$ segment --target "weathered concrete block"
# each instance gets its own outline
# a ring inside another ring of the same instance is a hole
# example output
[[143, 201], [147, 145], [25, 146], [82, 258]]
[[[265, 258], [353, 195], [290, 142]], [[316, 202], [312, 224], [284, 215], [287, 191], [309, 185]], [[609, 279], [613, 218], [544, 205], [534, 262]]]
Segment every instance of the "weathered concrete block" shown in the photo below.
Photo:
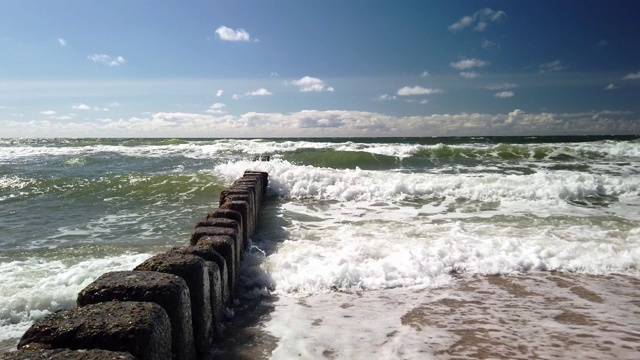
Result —
[[206, 218], [197, 222], [195, 227], [190, 238], [190, 244], [194, 244], [197, 243], [197, 239], [203, 235], [202, 231], [207, 231], [199, 228], [223, 228], [230, 229], [235, 232], [238, 240], [238, 245], [239, 250], [243, 250], [244, 238], [244, 233], [243, 235], [241, 224], [234, 220], [226, 218]]
[[[257, 223], [259, 212], [259, 207], [257, 203], [251, 188], [243, 187], [238, 186], [225, 189], [221, 192], [220, 197], [219, 205], [223, 204], [227, 201], [246, 201], [249, 205], [249, 209], [251, 216], [254, 219], [253, 224]], [[255, 226], [252, 230], [251, 227], [249, 233], [255, 234]]]
[[174, 360], [186, 359], [191, 360], [196, 358], [192, 322], [191, 302], [187, 283], [180, 277], [172, 274], [150, 271], [119, 271], [117, 272], [109, 272], [102, 275], [82, 290], [78, 295], [77, 302], [78, 306], [85, 306], [91, 304], [110, 301], [142, 301], [153, 302], [161, 306], [167, 313], [171, 322], [172, 332], [172, 351]]
[[81, 350], [61, 349], [42, 349], [38, 350], [21, 350], [0, 354], [0, 360], [136, 360], [136, 358], [130, 354], [125, 352], [121, 352], [98, 349]]
[[263, 198], [263, 194], [259, 178], [249, 177], [251, 178], [241, 178], [233, 182], [230, 188], [234, 188], [249, 189], [251, 190], [254, 196], [254, 200], [258, 209], [261, 206]]
[[230, 198], [229, 197], [224, 204], [220, 205], [220, 209], [226, 209], [233, 210], [238, 212], [242, 215], [243, 227], [247, 232], [247, 242], [253, 235], [252, 231], [255, 227], [255, 220], [250, 212], [249, 206], [246, 201], [236, 201]]
[[191, 303], [194, 340], [197, 354], [200, 357], [207, 353], [212, 343], [213, 335], [212, 317], [210, 303], [210, 291], [209, 276], [205, 262], [202, 258], [192, 255], [184, 255], [169, 252], [156, 255], [148, 259], [136, 267], [134, 270], [143, 271], [154, 271], [171, 274], [178, 276], [185, 280], [189, 289]]
[[263, 171], [261, 171], [247, 170], [246, 172], [245, 170], [243, 177], [255, 177], [257, 176], [261, 178], [261, 182], [263, 194], [266, 195], [266, 193], [268, 186], [268, 173]]
[[192, 246], [193, 245], [197, 244], [198, 240], [204, 236], [213, 236], [222, 235], [231, 237], [233, 239], [234, 247], [234, 260], [235, 262], [234, 267], [236, 268], [239, 266], [242, 255], [243, 250], [241, 234], [239, 234], [237, 230], [233, 228], [223, 227], [215, 227], [205, 226], [195, 228], [192, 234], [190, 242]]
[[232, 237], [224, 235], [207, 235], [200, 238], [195, 246], [202, 246], [213, 249], [215, 251], [223, 257], [226, 263], [229, 280], [229, 292], [231, 298], [235, 297], [237, 289], [239, 285], [238, 281], [239, 279], [239, 263], [236, 262], [235, 250], [236, 246]]
[[[244, 222], [241, 213], [237, 211], [229, 209], [222, 209], [218, 208], [208, 213], [204, 220], [206, 222], [210, 221], [209, 220], [222, 218], [223, 219], [230, 219], [236, 221], [239, 225], [239, 233], [242, 234], [243, 246], [247, 247], [249, 242], [247, 230], [243, 225]], [[208, 224], [204, 226], [209, 226]]]
[[[255, 234], [256, 225], [257, 221], [257, 217], [255, 216], [254, 209], [251, 203], [251, 197], [247, 194], [230, 194], [225, 197], [225, 203], [219, 205], [222, 208], [224, 208], [224, 204], [231, 202], [242, 202], [246, 203], [247, 231], [249, 239]], [[244, 215], [244, 213], [240, 212]]]
[[22, 349], [31, 344], [45, 344], [55, 348], [82, 349], [101, 349], [128, 352], [139, 359], [144, 360], [171, 360], [171, 324], [168, 316], [163, 308], [153, 302], [123, 302], [115, 301], [99, 303], [51, 314], [32, 325], [22, 337], [18, 345], [18, 349]]
[[[169, 252], [181, 254], [188, 254], [201, 257], [205, 262], [209, 270], [210, 284], [210, 299], [213, 325], [216, 331], [215, 332], [218, 337], [222, 337], [223, 333], [223, 311], [225, 306], [228, 306], [228, 280], [226, 276], [226, 266], [224, 258], [214, 250], [208, 247], [196, 246], [182, 246], [170, 249]], [[226, 291], [226, 299], [224, 294]], [[225, 299], [227, 303], [224, 303]]]

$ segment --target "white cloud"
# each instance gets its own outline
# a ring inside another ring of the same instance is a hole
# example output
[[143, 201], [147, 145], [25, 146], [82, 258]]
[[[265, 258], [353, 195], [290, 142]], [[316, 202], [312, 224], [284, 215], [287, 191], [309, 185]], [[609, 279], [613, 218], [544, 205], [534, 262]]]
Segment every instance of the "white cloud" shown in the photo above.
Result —
[[627, 74], [623, 79], [626, 80], [635, 80], [640, 79], [640, 71], [637, 71], [639, 72]]
[[505, 83], [502, 83], [492, 84], [485, 87], [486, 89], [491, 90], [507, 90], [517, 88], [518, 86], [517, 84], [509, 83], [503, 82]]
[[390, 100], [394, 100], [398, 98], [394, 95], [384, 94], [375, 98], [375, 100], [382, 101]]
[[557, 60], [550, 62], [539, 65], [539, 72], [542, 73], [552, 72], [564, 70], [565, 66], [562, 64], [560, 60]]
[[90, 61], [101, 63], [110, 66], [118, 66], [123, 64], [127, 62], [126, 61], [122, 56], [118, 56], [114, 58], [108, 55], [104, 54], [92, 54], [87, 57]]
[[462, 70], [470, 69], [472, 68], [479, 67], [483, 67], [489, 65], [489, 62], [473, 58], [471, 59], [464, 59], [457, 62], [454, 62], [450, 63], [450, 66], [457, 69]]
[[459, 20], [448, 27], [448, 31], [456, 32], [462, 30], [475, 24], [473, 28], [474, 31], [483, 31], [487, 29], [490, 23], [497, 22], [506, 17], [506, 13], [501, 10], [493, 10], [489, 8], [485, 8], [476, 12], [471, 16], [464, 16]]
[[497, 98], [509, 98], [514, 96], [515, 95], [514, 92], [510, 91], [503, 91], [495, 94], [493, 95]]
[[496, 43], [486, 39], [483, 39], [482, 43], [481, 41], [481, 46], [483, 49], [490, 50], [499, 50], [501, 49], [500, 45]]
[[475, 79], [481, 77], [481, 76], [479, 73], [475, 72], [460, 72], [460, 76], [466, 79]]
[[614, 85], [616, 84], [611, 83], [609, 84], [603, 89], [608, 90], [614, 90], [619, 88], [619, 86]]
[[428, 71], [424, 71], [421, 73], [421, 77], [426, 77], [430, 75]]
[[254, 91], [251, 91], [246, 93], [242, 95], [238, 94], [234, 94], [231, 99], [237, 100], [243, 97], [264, 96], [274, 95], [271, 92], [264, 88], [261, 88]]
[[219, 39], [226, 41], [251, 41], [250, 34], [242, 28], [237, 29], [233, 29], [225, 26], [220, 26], [215, 32]]
[[92, 108], [93, 107], [80, 103], [82, 104], [74, 105], [73, 104], [72, 109], [81, 110], [91, 110]]
[[60, 45], [64, 47], [65, 46], [67, 46], [67, 44], [66, 40], [62, 38], [58, 38], [57, 40]]
[[218, 97], [222, 96], [223, 94], [223, 90], [219, 89], [219, 91], [218, 89], [215, 96]]
[[141, 117], [96, 119], [69, 122], [0, 120], [0, 129], [5, 137], [50, 137], [74, 135], [80, 137], [235, 137], [356, 136], [452, 136], [525, 135], [640, 134], [640, 119], [634, 113], [610, 111], [575, 113], [544, 113], [530, 114], [517, 109], [510, 112], [489, 114], [481, 113], [438, 114], [414, 116], [391, 116], [374, 112], [330, 110], [326, 111], [308, 110], [290, 113], [260, 113], [252, 112], [237, 116], [224, 114], [157, 113]]
[[260, 89], [250, 92], [246, 93], [245, 96], [265, 96], [272, 95], [272, 93], [268, 91], [268, 90], [264, 88], [260, 88]]
[[98, 112], [103, 111], [109, 111], [109, 109], [105, 107], [102, 108], [98, 107], [92, 107], [88, 105], [81, 103], [77, 105], [74, 105], [70, 108], [77, 110], [93, 110]]
[[448, 27], [449, 31], [456, 32], [465, 28], [469, 26], [474, 22], [474, 18], [471, 16], [465, 16], [460, 19], [460, 20], [453, 24]]
[[326, 86], [326, 84], [320, 79], [313, 77], [308, 76], [304, 76], [304, 77], [298, 80], [294, 80], [289, 83], [298, 87], [300, 92], [320, 92], [324, 91], [333, 92], [334, 88], [330, 86]]
[[41, 111], [40, 114], [48, 116], [51, 116], [56, 115], [56, 111], [52, 110], [48, 110], [44, 111]]
[[424, 88], [420, 86], [408, 87], [410, 86], [406, 86], [397, 90], [397, 95], [401, 96], [424, 95], [428, 95], [432, 94], [443, 93], [443, 90], [439, 89], [431, 88]]
[[218, 102], [213, 104], [206, 110], [207, 113], [220, 114], [226, 113], [226, 111], [222, 110], [227, 106], [223, 103]]

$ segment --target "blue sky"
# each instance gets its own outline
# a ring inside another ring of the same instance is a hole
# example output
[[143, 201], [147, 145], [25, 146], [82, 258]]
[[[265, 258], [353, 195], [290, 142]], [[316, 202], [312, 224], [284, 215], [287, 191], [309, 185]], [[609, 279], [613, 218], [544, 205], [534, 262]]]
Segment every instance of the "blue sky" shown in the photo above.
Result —
[[640, 134], [640, 1], [548, 0], [463, 1], [449, 0], [211, 0], [207, 1], [131, 0], [0, 0], [0, 137], [200, 137], [530, 135], [573, 134]]

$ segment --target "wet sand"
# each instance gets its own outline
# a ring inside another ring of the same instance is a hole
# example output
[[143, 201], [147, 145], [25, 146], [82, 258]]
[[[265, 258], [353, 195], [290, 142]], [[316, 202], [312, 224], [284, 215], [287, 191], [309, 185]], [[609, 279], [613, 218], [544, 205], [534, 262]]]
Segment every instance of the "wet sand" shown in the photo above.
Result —
[[548, 272], [509, 276], [458, 275], [452, 284], [436, 288], [414, 290], [401, 288], [353, 293], [334, 292], [299, 298], [283, 296], [243, 302], [238, 311], [232, 331], [237, 335], [226, 340], [213, 355], [213, 359], [454, 359], [638, 359], [640, 352], [640, 278], [620, 275], [601, 276]]

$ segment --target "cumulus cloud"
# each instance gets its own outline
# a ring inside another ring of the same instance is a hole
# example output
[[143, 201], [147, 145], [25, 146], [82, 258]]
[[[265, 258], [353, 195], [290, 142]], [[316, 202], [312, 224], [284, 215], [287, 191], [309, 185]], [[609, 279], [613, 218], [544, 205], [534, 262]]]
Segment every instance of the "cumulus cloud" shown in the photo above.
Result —
[[481, 76], [479, 73], [475, 72], [460, 72], [460, 76], [466, 79], [475, 79], [481, 77]]
[[561, 62], [560, 60], [556, 60], [551, 62], [545, 63], [539, 65], [539, 72], [542, 73], [553, 72], [560, 71], [565, 69], [565, 67]]
[[[266, 113], [250, 112], [236, 117], [228, 114], [154, 113], [144, 117], [116, 118], [105, 118], [98, 120], [52, 122], [48, 120], [30, 121], [0, 120], [0, 128], [5, 137], [43, 137], [76, 135], [83, 137], [97, 137], [101, 136], [120, 137], [227, 137], [340, 136], [475, 136], [498, 135], [550, 135], [613, 134], [640, 134], [640, 118], [630, 112], [607, 111], [576, 113], [527, 113], [519, 109], [506, 113], [488, 114], [480, 113], [437, 114], [414, 116], [391, 116], [374, 112], [332, 110], [326, 111], [308, 110], [290, 113]], [[212, 106], [222, 109], [220, 105]]]
[[207, 113], [220, 114], [226, 113], [226, 111], [222, 110], [227, 106], [223, 103], [218, 102], [213, 104], [206, 110]]
[[84, 110], [103, 111], [109, 111], [109, 109], [105, 107], [101, 108], [102, 107], [94, 107], [81, 103], [80, 104], [74, 105], [70, 108], [77, 110]]
[[237, 100], [243, 97], [262, 96], [268, 96], [273, 94], [265, 88], [261, 88], [254, 91], [251, 91], [244, 94], [243, 95], [235, 94], [232, 97], [232, 99]]
[[462, 70], [470, 69], [478, 67], [484, 67], [489, 65], [489, 62], [473, 58], [469, 59], [464, 59], [457, 62], [454, 62], [450, 63], [450, 66], [457, 69]]
[[65, 46], [67, 46], [67, 44], [66, 40], [62, 38], [58, 38], [57, 40], [60, 45], [64, 47]]
[[56, 115], [56, 111], [52, 110], [48, 110], [44, 111], [41, 111], [40, 114], [47, 116], [51, 116]]
[[375, 98], [375, 100], [382, 101], [390, 100], [394, 100], [398, 98], [394, 95], [384, 94]]
[[639, 72], [627, 74], [623, 79], [626, 80], [635, 80], [640, 79], [640, 71], [637, 71]]
[[509, 98], [514, 96], [515, 95], [514, 92], [510, 91], [503, 91], [495, 94], [493, 95], [497, 98]]
[[91, 110], [92, 108], [93, 107], [80, 103], [82, 104], [74, 105], [73, 104], [72, 109], [81, 110]]
[[334, 88], [325, 84], [322, 80], [317, 78], [308, 76], [304, 76], [303, 78], [296, 80], [291, 81], [290, 84], [298, 87], [300, 92], [320, 92], [324, 91], [333, 92]]
[[122, 56], [118, 56], [114, 58], [108, 55], [104, 54], [93, 54], [86, 57], [91, 61], [104, 64], [108, 66], [118, 66], [123, 64], [127, 62], [126, 61]]
[[430, 75], [428, 71], [424, 71], [421, 73], [421, 77], [426, 77]]
[[266, 89], [264, 88], [260, 88], [260, 89], [246, 93], [245, 96], [265, 96], [272, 95], [272, 93]]
[[219, 89], [219, 91], [218, 89], [215, 96], [218, 97], [222, 96], [223, 94], [223, 90]]
[[619, 86], [614, 85], [616, 84], [611, 83], [609, 84], [603, 89], [608, 90], [614, 90], [619, 88]]
[[501, 20], [506, 17], [506, 13], [501, 10], [493, 10], [489, 8], [485, 8], [476, 12], [472, 15], [468, 15], [463, 17], [459, 20], [448, 27], [448, 30], [455, 33], [468, 27], [473, 26], [473, 30], [478, 32], [486, 30], [491, 23], [499, 22]]
[[243, 29], [239, 28], [238, 29], [234, 29], [224, 26], [220, 26], [215, 32], [219, 39], [226, 41], [250, 41], [251, 39], [249, 33]]
[[428, 95], [432, 94], [443, 93], [443, 90], [435, 88], [424, 88], [420, 86], [408, 87], [410, 86], [406, 86], [397, 90], [397, 95], [400, 96], [424, 95]]

